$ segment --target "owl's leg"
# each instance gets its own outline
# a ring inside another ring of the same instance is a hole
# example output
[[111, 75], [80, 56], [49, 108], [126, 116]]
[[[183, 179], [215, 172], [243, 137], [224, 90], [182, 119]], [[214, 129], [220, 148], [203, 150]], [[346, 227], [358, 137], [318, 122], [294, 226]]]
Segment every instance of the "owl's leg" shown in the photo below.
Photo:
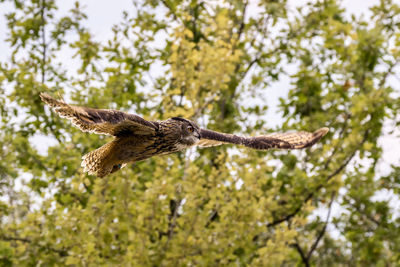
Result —
[[121, 169], [126, 166], [126, 163], [122, 164], [120, 164], [114, 165], [110, 173], [113, 173]]

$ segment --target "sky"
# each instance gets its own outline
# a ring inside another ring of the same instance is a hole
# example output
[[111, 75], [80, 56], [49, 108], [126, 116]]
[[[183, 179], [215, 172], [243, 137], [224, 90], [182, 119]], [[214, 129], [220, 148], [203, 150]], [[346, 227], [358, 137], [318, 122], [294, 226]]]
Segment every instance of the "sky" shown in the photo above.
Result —
[[[122, 15], [122, 11], [127, 10], [128, 12], [133, 10], [132, 0], [120, 0], [116, 1], [102, 0], [81, 0], [80, 3], [84, 8], [88, 18], [85, 24], [91, 31], [94, 35], [96, 41], [104, 42], [112, 36], [111, 26], [121, 21]], [[285, 97], [291, 86], [290, 82], [288, 78], [284, 78], [273, 84], [272, 83], [267, 100], [269, 107], [266, 117], [268, 118], [269, 126], [273, 127], [279, 125], [281, 116], [278, 111], [278, 98]], [[390, 164], [399, 164], [398, 150], [400, 152], [400, 145], [399, 130], [393, 134], [386, 133], [379, 141], [383, 148], [383, 159], [380, 165], [380, 172], [384, 174], [390, 170]], [[368, 16], [370, 6], [377, 4], [380, 0], [343, 0], [342, 5], [346, 10], [348, 17], [352, 14], [359, 16]], [[8, 3], [2, 3], [0, 7], [0, 61], [5, 62], [9, 57], [10, 49], [5, 41], [6, 37], [6, 27], [4, 15], [12, 10], [12, 5]], [[41, 154], [47, 154], [47, 147], [53, 143], [47, 138], [43, 136], [37, 136], [34, 140], [36, 146]], [[64, 14], [73, 7], [74, 1], [70, 0], [59, 1], [57, 3], [61, 14]], [[71, 59], [71, 54], [66, 53], [60, 57], [60, 61], [73, 68], [74, 63]], [[302, 5], [309, 1], [303, 0], [288, 0], [290, 8]], [[326, 211], [320, 210], [314, 214], [324, 218]], [[393, 130], [394, 126], [386, 124], [385, 129], [386, 132]], [[378, 196], [378, 198], [385, 199], [393, 197], [393, 195], [388, 194], [386, 195]], [[342, 210], [338, 207], [334, 207], [333, 211], [334, 215]], [[335, 231], [333, 228], [329, 229], [331, 233]], [[399, 203], [397, 199], [391, 203]], [[338, 234], [332, 233], [338, 237]]]
[[[96, 41], [104, 42], [112, 36], [111, 25], [118, 24], [121, 20], [123, 11], [133, 11], [132, 0], [120, 0], [112, 2], [108, 0], [81, 0], [80, 2], [88, 17], [85, 24], [91, 31]], [[291, 85], [289, 79], [282, 78], [279, 82], [272, 84], [268, 94], [267, 102], [269, 109], [266, 115], [268, 118], [270, 128], [276, 126], [280, 123], [280, 116], [277, 105], [279, 97], [285, 97]], [[395, 134], [391, 135], [387, 134], [380, 141], [384, 149], [383, 172], [391, 164], [398, 163], [397, 151], [400, 151], [400, 140]], [[6, 31], [6, 25], [4, 15], [12, 10], [12, 4], [7, 2], [0, 5], [0, 61], [5, 62], [9, 57], [10, 49], [4, 40], [7, 38]], [[359, 16], [363, 15], [368, 17], [370, 7], [379, 3], [379, 0], [343, 0], [342, 5], [345, 9], [349, 17], [352, 14]], [[59, 13], [64, 14], [73, 7], [75, 1], [71, 0], [59, 1], [57, 3], [59, 7]], [[71, 58], [71, 54], [67, 51], [58, 59], [73, 69], [74, 62]], [[306, 0], [288, 0], [290, 9], [303, 5], [309, 1]], [[393, 129], [393, 125], [386, 125], [386, 133]], [[44, 148], [40, 143], [38, 147]]]
[[[116, 1], [102, 0], [81, 0], [80, 2], [84, 8], [88, 16], [86, 24], [93, 32], [97, 40], [104, 41], [112, 35], [111, 26], [120, 22], [123, 10], [133, 10], [132, 0], [120, 0]], [[368, 8], [373, 5], [379, 3], [379, 0], [343, 0], [342, 4], [346, 9], [348, 14], [354, 14], [358, 16], [369, 12]], [[12, 10], [12, 4], [8, 2], [1, 4], [0, 15], [0, 52], [0, 60], [4, 60], [7, 59], [7, 51], [10, 51], [7, 45], [4, 41], [6, 37], [6, 24], [4, 21], [4, 14], [6, 14]], [[60, 13], [64, 13], [73, 7], [75, 1], [71, 0], [59, 1], [57, 3]], [[288, 0], [289, 6], [293, 7], [300, 6], [306, 3], [306, 0]]]
[[[80, 2], [84, 9], [88, 17], [85, 25], [91, 30], [96, 41], [104, 42], [112, 36], [111, 25], [118, 24], [121, 20], [123, 11], [133, 11], [132, 0], [120, 0], [112, 2], [108, 0], [81, 0]], [[272, 84], [268, 94], [267, 102], [269, 109], [266, 115], [271, 127], [277, 126], [280, 122], [280, 116], [277, 105], [279, 97], [285, 97], [291, 85], [289, 79], [282, 78], [279, 82]], [[399, 132], [395, 132], [395, 134], [386, 134], [380, 141], [384, 149], [382, 169], [383, 173], [392, 164], [398, 163], [398, 151], [400, 151], [400, 139], [395, 135]], [[5, 62], [9, 58], [10, 50], [7, 43], [4, 41], [7, 37], [6, 32], [6, 25], [4, 15], [12, 10], [12, 4], [7, 2], [0, 5], [0, 61]], [[343, 0], [342, 5], [346, 10], [348, 17], [352, 14], [359, 16], [363, 15], [368, 17], [369, 9], [372, 5], [379, 3], [379, 0]], [[60, 1], [57, 2], [59, 9], [59, 13], [64, 14], [73, 7], [75, 1], [70, 0]], [[74, 64], [68, 51], [61, 56], [59, 60], [72, 68]], [[288, 0], [290, 8], [294, 8], [305, 4], [308, 0]], [[393, 130], [394, 125], [386, 125], [386, 132]], [[46, 147], [39, 143], [45, 140], [38, 140], [38, 147]]]

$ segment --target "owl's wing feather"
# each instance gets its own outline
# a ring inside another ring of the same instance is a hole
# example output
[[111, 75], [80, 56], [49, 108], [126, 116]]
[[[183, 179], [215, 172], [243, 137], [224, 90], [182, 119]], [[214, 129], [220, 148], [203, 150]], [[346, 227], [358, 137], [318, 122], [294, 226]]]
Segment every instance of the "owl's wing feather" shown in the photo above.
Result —
[[200, 136], [201, 136], [200, 140], [196, 143], [197, 146], [202, 147], [206, 147], [219, 146], [219, 145], [232, 143], [233, 144], [242, 144], [242, 141], [243, 137], [237, 136], [236, 135], [217, 132], [205, 129], [201, 129], [200, 132]]
[[303, 131], [299, 132], [281, 133], [275, 133], [267, 135], [255, 137], [242, 137], [230, 134], [221, 133], [209, 130], [203, 129], [200, 131], [201, 139], [195, 144], [201, 147], [206, 147], [232, 143], [233, 144], [243, 145], [251, 148], [260, 150], [275, 149], [299, 149], [309, 147], [317, 142], [329, 131], [328, 128], [324, 127], [312, 133]]
[[104, 134], [114, 136], [118, 136], [127, 133], [133, 133], [139, 135], [146, 135], [155, 134], [157, 127], [156, 123], [145, 120], [139, 116], [115, 110], [101, 109], [96, 109], [70, 105], [61, 100], [57, 100], [45, 93], [41, 93], [40, 96], [43, 101], [48, 105], [53, 108], [56, 113], [60, 116], [68, 119], [81, 130], [85, 132], [93, 132], [99, 134]]

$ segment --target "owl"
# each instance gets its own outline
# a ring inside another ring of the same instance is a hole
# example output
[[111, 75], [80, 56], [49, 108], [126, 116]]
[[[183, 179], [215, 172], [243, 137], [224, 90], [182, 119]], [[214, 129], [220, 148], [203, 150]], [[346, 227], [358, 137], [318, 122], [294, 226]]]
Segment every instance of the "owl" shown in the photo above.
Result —
[[179, 117], [173, 117], [164, 121], [148, 121], [139, 116], [115, 110], [90, 108], [70, 105], [61, 100], [55, 99], [42, 92], [39, 97], [60, 116], [68, 119], [82, 131], [113, 136], [113, 140], [97, 149], [86, 154], [82, 158], [82, 166], [87, 173], [102, 177], [117, 171], [129, 163], [144, 160], [153, 156], [174, 153], [193, 146], [208, 147], [229, 144], [241, 145], [249, 148], [261, 150], [276, 149], [299, 149], [309, 147], [316, 143], [328, 132], [328, 128], [322, 128], [312, 133], [308, 132], [275, 133], [254, 137], [244, 137], [200, 128], [195, 122]]

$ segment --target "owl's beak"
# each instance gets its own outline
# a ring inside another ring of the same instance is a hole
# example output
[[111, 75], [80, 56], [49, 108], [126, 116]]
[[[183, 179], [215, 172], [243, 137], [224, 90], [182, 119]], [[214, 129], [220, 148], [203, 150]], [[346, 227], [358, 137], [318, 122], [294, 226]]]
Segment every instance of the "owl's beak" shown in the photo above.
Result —
[[198, 133], [197, 131], [195, 136], [199, 139], [201, 139], [201, 136], [199, 132]]

